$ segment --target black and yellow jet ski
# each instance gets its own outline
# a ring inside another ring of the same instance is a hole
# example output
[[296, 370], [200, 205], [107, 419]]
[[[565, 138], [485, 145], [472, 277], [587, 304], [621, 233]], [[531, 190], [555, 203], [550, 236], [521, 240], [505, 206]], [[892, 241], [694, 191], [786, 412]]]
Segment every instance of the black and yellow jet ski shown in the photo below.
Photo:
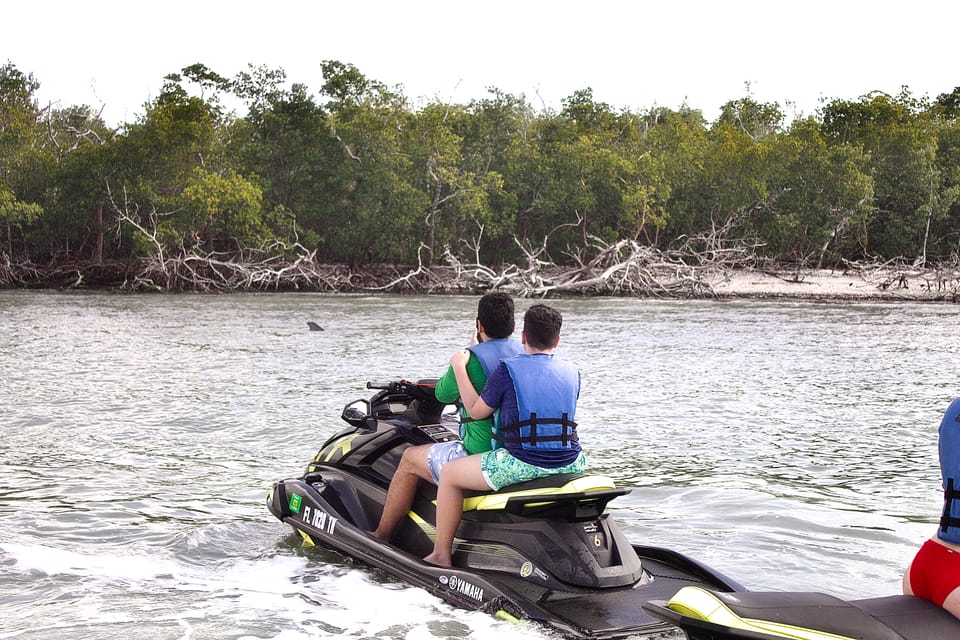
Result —
[[945, 640], [960, 639], [960, 621], [945, 610], [927, 600], [911, 596], [897, 595], [859, 600], [846, 601], [826, 594], [813, 592], [749, 592], [725, 593], [688, 585], [682, 588], [668, 600], [647, 602], [644, 607], [649, 613], [682, 629], [689, 640], [888, 640]]
[[605, 508], [612, 499], [630, 492], [603, 476], [570, 474], [507, 487], [496, 493], [467, 495], [455, 543], [452, 569], [440, 568], [421, 561], [433, 549], [436, 488], [423, 481], [409, 515], [397, 529], [389, 545], [369, 535], [378, 523], [388, 485], [404, 450], [410, 446], [451, 440], [459, 437], [447, 424], [456, 417], [433, 396], [435, 381], [366, 383], [375, 395], [346, 405], [341, 418], [349, 425], [324, 443], [301, 477], [275, 482], [266, 502], [271, 513], [297, 531], [306, 543], [320, 545], [382, 570], [410, 584], [422, 588], [461, 608], [486, 611], [507, 619], [530, 619], [572, 638], [615, 638], [671, 630], [671, 624], [642, 609], [644, 602], [668, 598], [686, 585], [718, 592], [742, 591], [740, 584], [673, 550], [630, 543]]

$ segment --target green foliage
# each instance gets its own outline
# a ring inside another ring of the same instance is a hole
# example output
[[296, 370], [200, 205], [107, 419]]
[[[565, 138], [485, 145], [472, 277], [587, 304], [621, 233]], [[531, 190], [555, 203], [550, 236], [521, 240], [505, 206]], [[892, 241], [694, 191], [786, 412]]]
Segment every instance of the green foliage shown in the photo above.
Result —
[[751, 98], [747, 97], [725, 103], [722, 108], [717, 123], [719, 125], [729, 125], [741, 130], [756, 141], [775, 134], [780, 131], [784, 117], [783, 113], [779, 105], [774, 103], [758, 103]]
[[39, 113], [33, 93], [40, 87], [32, 74], [25, 74], [17, 69], [11, 62], [0, 67], [0, 160], [3, 164], [0, 170], [6, 174], [12, 170], [11, 162], [36, 140]]
[[6, 230], [6, 242], [5, 250], [8, 256], [13, 255], [14, 251], [13, 244], [13, 231], [22, 232], [25, 226], [31, 223], [39, 217], [43, 209], [37, 204], [23, 202], [17, 199], [11, 191], [0, 187], [0, 227]]
[[915, 100], [906, 89], [897, 97], [879, 93], [868, 94], [856, 102], [833, 101], [824, 109], [824, 129], [829, 136], [842, 143], [860, 145], [869, 159], [868, 170], [874, 181], [873, 207], [874, 215], [867, 227], [866, 253], [878, 255], [913, 257], [920, 256], [923, 250], [929, 212], [941, 205], [935, 204], [937, 187], [942, 169], [936, 159], [938, 150], [936, 109], [932, 110], [923, 102]]
[[696, 235], [704, 226], [704, 212], [710, 212], [705, 200], [708, 195], [705, 189], [705, 164], [707, 149], [710, 143], [705, 121], [699, 111], [683, 108], [676, 110], [659, 108], [651, 110], [643, 116], [638, 125], [643, 145], [643, 159], [649, 158], [662, 176], [657, 178], [656, 193], [662, 193], [667, 199], [660, 220], [666, 224], [661, 231], [670, 239]]
[[[33, 94], [39, 88], [39, 84], [31, 74], [25, 74], [9, 62], [0, 68], [0, 225], [4, 238], [3, 250], [10, 256], [22, 253], [29, 253], [25, 235], [29, 226], [39, 218], [43, 210], [38, 198], [42, 192], [44, 175], [41, 142], [40, 112]], [[23, 242], [15, 244], [15, 239]]]
[[288, 243], [299, 242], [312, 249], [324, 244], [324, 229], [344, 190], [344, 178], [338, 174], [342, 150], [327, 125], [327, 115], [309, 94], [304, 86], [296, 84], [289, 89], [280, 88], [274, 82], [282, 77], [280, 72], [268, 72], [261, 70], [256, 81], [244, 79], [242, 92], [251, 105], [247, 118], [234, 124], [234, 131], [229, 148], [238, 165], [256, 177], [263, 191], [263, 205], [278, 237]]
[[178, 244], [185, 244], [190, 235], [194, 245], [208, 251], [229, 251], [262, 244], [266, 237], [266, 231], [262, 219], [262, 193], [259, 187], [231, 171], [222, 176], [200, 167], [196, 167], [180, 196], [176, 215], [170, 218], [165, 232]]
[[[39, 82], [10, 63], [0, 67], [0, 228], [4, 252], [43, 259], [105, 260], [194, 251], [229, 252], [278, 240], [315, 250], [319, 261], [352, 263], [433, 263], [447, 250], [491, 264], [522, 259], [524, 250], [558, 262], [590, 260], [600, 245], [626, 238], [656, 246], [696, 243], [714, 250], [725, 242], [748, 241], [771, 258], [824, 266], [861, 258], [951, 259], [960, 253], [960, 87], [931, 100], [914, 98], [905, 87], [897, 97], [879, 93], [827, 101], [816, 115], [787, 123], [779, 104], [758, 102], [749, 95], [725, 103], [715, 123], [688, 106], [620, 112], [584, 88], [565, 99], [559, 112], [535, 111], [525, 98], [491, 89], [487, 98], [464, 105], [427, 102], [412, 108], [400, 91], [368, 77], [350, 63], [322, 61], [323, 84], [315, 94], [304, 84], [288, 83], [284, 70], [253, 66], [229, 79], [198, 62], [166, 77], [162, 90], [135, 120], [112, 132], [88, 106], [40, 109], [33, 98]], [[241, 118], [222, 108], [225, 95], [240, 99], [248, 111]]]
[[463, 167], [473, 175], [480, 177], [479, 188], [484, 192], [485, 206], [477, 209], [475, 217], [460, 222], [460, 227], [451, 229], [451, 235], [457, 238], [470, 238], [469, 246], [482, 245], [489, 256], [498, 257], [510, 256], [516, 246], [510, 241], [517, 219], [530, 192], [526, 180], [526, 168], [535, 163], [536, 149], [530, 142], [531, 128], [536, 126], [536, 116], [522, 96], [514, 96], [495, 89], [489, 89], [489, 98], [471, 103], [464, 112], [463, 117], [457, 118], [452, 125], [461, 139], [461, 160]]
[[332, 157], [331, 193], [333, 198], [317, 227], [323, 238], [321, 254], [326, 260], [356, 264], [364, 262], [412, 261], [416, 258], [421, 237], [422, 217], [430, 203], [423, 184], [415, 181], [415, 158], [404, 142], [409, 138], [408, 128], [413, 126], [414, 117], [401, 96], [386, 89], [381, 83], [369, 81], [355, 67], [337, 62], [325, 62], [322, 66], [326, 82], [323, 90], [331, 99], [325, 107], [329, 113], [326, 121], [332, 138], [337, 142], [336, 155]]
[[831, 262], [844, 255], [851, 257], [861, 250], [865, 241], [865, 229], [872, 213], [873, 181], [868, 172], [868, 160], [859, 146], [848, 144], [831, 145], [815, 120], [808, 118], [794, 123], [790, 130], [770, 145], [767, 157], [767, 190], [769, 194], [758, 223], [757, 235], [765, 240], [767, 255], [797, 262], [806, 266], [813, 264], [822, 265], [828, 257]]

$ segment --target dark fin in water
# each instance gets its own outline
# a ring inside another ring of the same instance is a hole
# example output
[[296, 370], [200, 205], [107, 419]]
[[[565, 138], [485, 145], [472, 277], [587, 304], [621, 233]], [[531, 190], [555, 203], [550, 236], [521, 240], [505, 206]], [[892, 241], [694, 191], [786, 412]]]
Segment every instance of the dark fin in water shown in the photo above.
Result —
[[320, 326], [314, 322], [308, 320], [307, 324], [311, 332], [312, 331], [323, 331], [324, 329]]

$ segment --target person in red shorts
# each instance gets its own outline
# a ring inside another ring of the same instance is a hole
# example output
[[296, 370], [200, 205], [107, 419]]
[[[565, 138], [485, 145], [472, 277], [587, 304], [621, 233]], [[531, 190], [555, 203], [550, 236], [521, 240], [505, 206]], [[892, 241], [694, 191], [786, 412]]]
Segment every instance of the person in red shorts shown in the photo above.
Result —
[[939, 457], [945, 497], [940, 526], [936, 534], [923, 544], [906, 571], [903, 580], [903, 593], [928, 599], [960, 619], [960, 397], [951, 403], [943, 417], [939, 430]]

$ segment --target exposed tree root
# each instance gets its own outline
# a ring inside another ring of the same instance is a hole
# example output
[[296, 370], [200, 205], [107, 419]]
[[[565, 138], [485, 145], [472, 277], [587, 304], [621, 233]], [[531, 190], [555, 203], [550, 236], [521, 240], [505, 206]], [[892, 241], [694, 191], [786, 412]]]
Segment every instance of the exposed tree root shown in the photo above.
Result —
[[[524, 264], [508, 264], [497, 267], [465, 261], [446, 249], [442, 263], [428, 268], [422, 261], [412, 266], [381, 265], [353, 268], [346, 265], [317, 264], [314, 253], [301, 246], [274, 244], [229, 255], [189, 253], [177, 256], [151, 256], [135, 264], [113, 263], [96, 264], [59, 261], [40, 266], [26, 260], [15, 262], [0, 253], [0, 288], [49, 288], [72, 289], [116, 288], [123, 291], [196, 292], [272, 291], [369, 292], [424, 294], [476, 294], [495, 289], [507, 290], [518, 297], [607, 296], [677, 298], [718, 298], [717, 288], [736, 275], [753, 272], [773, 276], [793, 287], [796, 297], [803, 297], [811, 269], [773, 265], [759, 258], [748, 248], [696, 252], [685, 246], [682, 250], [662, 251], [626, 239], [606, 246], [594, 239], [596, 256], [588, 262], [560, 266], [529, 252]], [[908, 298], [960, 302], [960, 263], [918, 267], [892, 263], [847, 263], [843, 273], [875, 285], [879, 297]], [[819, 297], [812, 289], [809, 297]]]

